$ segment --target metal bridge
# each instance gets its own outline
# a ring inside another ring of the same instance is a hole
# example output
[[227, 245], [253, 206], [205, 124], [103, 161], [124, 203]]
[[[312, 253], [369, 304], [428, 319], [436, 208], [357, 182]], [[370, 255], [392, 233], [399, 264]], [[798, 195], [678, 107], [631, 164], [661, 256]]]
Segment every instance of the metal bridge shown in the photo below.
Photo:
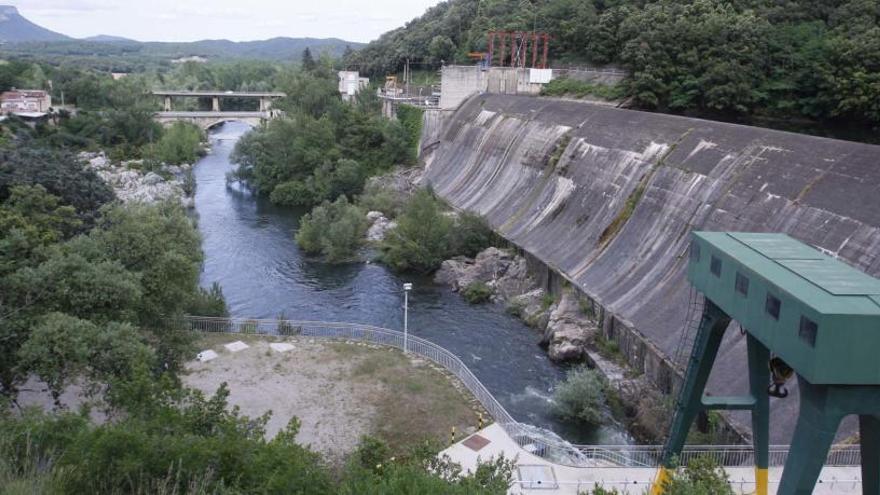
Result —
[[[163, 125], [177, 121], [183, 121], [195, 124], [206, 130], [228, 121], [240, 121], [255, 127], [280, 116], [282, 112], [272, 108], [272, 100], [285, 97], [286, 93], [276, 92], [215, 91], [160, 90], [151, 92], [154, 96], [163, 97], [164, 101], [164, 111], [155, 113], [155, 119]], [[173, 111], [173, 98], [212, 98], [212, 111]], [[259, 99], [259, 111], [223, 111], [221, 103], [223, 98], [232, 98]]]

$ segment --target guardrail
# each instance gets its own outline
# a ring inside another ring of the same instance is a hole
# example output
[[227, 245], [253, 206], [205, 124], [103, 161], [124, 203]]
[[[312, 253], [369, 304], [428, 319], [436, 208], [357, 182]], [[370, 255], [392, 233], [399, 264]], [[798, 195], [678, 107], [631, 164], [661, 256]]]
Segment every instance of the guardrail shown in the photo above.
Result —
[[[619, 465], [631, 467], [644, 466], [658, 466], [662, 458], [663, 446], [655, 445], [575, 445], [587, 458], [605, 461]], [[679, 457], [679, 464], [684, 465], [697, 458], [709, 457], [718, 465], [730, 467], [755, 465], [754, 451], [751, 445], [686, 445]], [[858, 445], [835, 445], [829, 451], [825, 465], [830, 466], [859, 466], [861, 462], [861, 453]], [[784, 466], [788, 457], [789, 447], [778, 445], [769, 447], [769, 466], [773, 467]]]
[[[597, 466], [606, 467], [657, 467], [661, 459], [663, 446], [649, 445], [574, 445], [548, 436], [535, 427], [517, 422], [459, 358], [446, 349], [431, 342], [409, 334], [407, 338], [407, 351], [428, 359], [441, 366], [459, 379], [491, 416], [520, 447], [533, 454], [558, 464], [579, 467]], [[179, 321], [181, 327], [197, 332], [286, 336], [299, 336], [353, 341], [383, 345], [403, 350], [405, 336], [402, 332], [374, 326], [336, 322], [323, 322], [270, 319], [221, 318], [188, 316]], [[680, 465], [686, 465], [696, 457], [710, 457], [721, 466], [745, 466], [754, 464], [754, 454], [751, 446], [687, 445], [679, 458]], [[838, 445], [830, 450], [826, 464], [836, 466], [859, 466], [861, 459], [858, 446]], [[770, 450], [770, 466], [782, 466], [787, 458], [788, 446], [772, 446]]]

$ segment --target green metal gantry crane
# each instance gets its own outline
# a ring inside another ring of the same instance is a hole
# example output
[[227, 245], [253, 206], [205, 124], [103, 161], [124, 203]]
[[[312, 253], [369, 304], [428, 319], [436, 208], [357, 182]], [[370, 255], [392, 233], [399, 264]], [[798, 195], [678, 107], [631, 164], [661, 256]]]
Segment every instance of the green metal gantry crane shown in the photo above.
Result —
[[[880, 281], [783, 234], [706, 232], [693, 232], [687, 279], [706, 299], [660, 469], [652, 493], [662, 494], [675, 458], [681, 453], [689, 430], [698, 413], [707, 410], [751, 410], [756, 467], [756, 495], [766, 495], [768, 482], [769, 416], [769, 396], [785, 397], [784, 381], [792, 372], [797, 374], [801, 409], [777, 494], [782, 495], [809, 495], [813, 490], [841, 420], [848, 415], [859, 415], [863, 494], [880, 495]], [[704, 390], [725, 332], [733, 319], [746, 331], [750, 394], [736, 397], [704, 396]]]

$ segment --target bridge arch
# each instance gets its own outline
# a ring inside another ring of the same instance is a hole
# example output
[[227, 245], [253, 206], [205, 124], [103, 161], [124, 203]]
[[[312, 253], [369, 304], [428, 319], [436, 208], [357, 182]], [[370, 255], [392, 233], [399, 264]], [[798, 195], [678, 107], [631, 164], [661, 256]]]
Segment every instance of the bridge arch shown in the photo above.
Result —
[[253, 119], [229, 118], [225, 118], [223, 119], [219, 119], [213, 122], [200, 125], [204, 131], [209, 131], [216, 127], [217, 127], [229, 122], [236, 122], [245, 124], [252, 128], [256, 128], [260, 126], [262, 122], [254, 122]]

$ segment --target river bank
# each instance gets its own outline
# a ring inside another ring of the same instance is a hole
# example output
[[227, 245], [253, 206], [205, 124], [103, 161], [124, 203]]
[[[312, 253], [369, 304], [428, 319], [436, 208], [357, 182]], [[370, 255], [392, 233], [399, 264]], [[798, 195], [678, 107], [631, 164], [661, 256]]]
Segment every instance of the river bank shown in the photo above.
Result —
[[234, 184], [227, 184], [226, 173], [234, 168], [228, 159], [236, 140], [249, 128], [239, 124], [227, 124], [211, 135], [213, 151], [195, 166], [196, 188], [195, 202], [205, 257], [201, 278], [205, 287], [215, 280], [220, 282], [232, 316], [274, 318], [283, 313], [287, 318], [354, 322], [399, 329], [403, 328], [402, 285], [406, 281], [415, 285], [409, 300], [409, 329], [414, 334], [436, 343], [458, 355], [480, 380], [517, 420], [548, 429], [575, 443], [609, 444], [630, 442], [629, 436], [615, 424], [593, 428], [576, 427], [559, 421], [550, 410], [553, 387], [565, 376], [565, 368], [551, 362], [539, 345], [540, 337], [522, 322], [499, 307], [470, 305], [447, 287], [435, 284], [429, 277], [399, 276], [379, 264], [367, 262], [330, 265], [304, 255], [293, 240], [302, 209], [278, 207]]

